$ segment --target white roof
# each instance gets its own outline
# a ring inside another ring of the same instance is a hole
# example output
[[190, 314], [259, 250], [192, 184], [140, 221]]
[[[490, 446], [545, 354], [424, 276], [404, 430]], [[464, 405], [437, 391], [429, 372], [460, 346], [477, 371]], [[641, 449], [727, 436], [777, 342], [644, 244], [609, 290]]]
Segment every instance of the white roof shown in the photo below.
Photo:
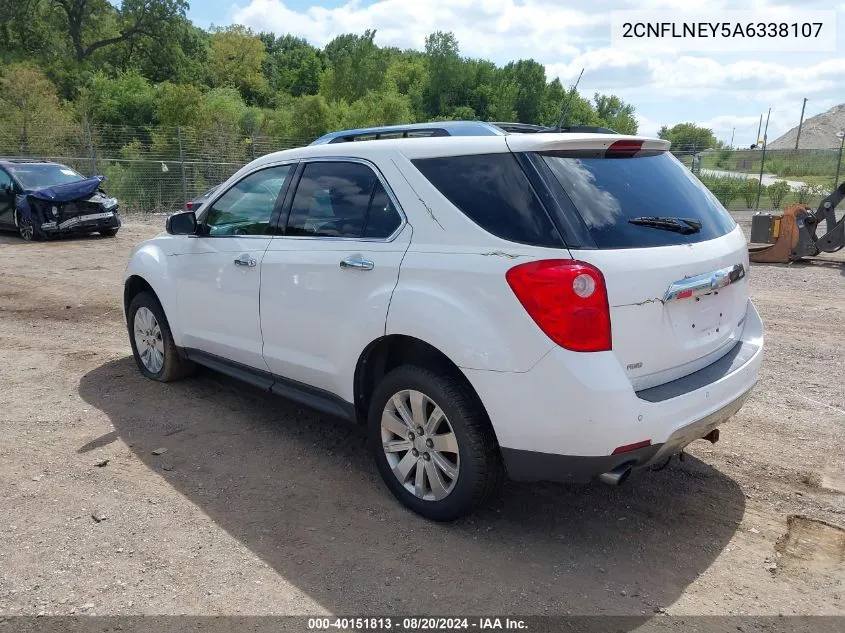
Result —
[[502, 136], [457, 136], [387, 139], [313, 145], [277, 152], [263, 156], [252, 163], [253, 167], [260, 164], [314, 157], [358, 157], [371, 159], [399, 153], [410, 159], [490, 153], [563, 150], [572, 149], [602, 150], [619, 140], [634, 140], [643, 142], [643, 149], [666, 150], [671, 145], [668, 141], [644, 137], [608, 134], [597, 134], [515, 133]]

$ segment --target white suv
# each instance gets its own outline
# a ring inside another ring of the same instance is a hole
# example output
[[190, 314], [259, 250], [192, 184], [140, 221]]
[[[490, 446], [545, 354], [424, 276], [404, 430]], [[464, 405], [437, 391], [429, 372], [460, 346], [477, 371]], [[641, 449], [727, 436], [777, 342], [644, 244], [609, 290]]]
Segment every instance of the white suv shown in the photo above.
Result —
[[695, 439], [717, 440], [717, 428], [738, 410], [756, 382], [762, 358], [763, 324], [748, 297], [748, 258], [745, 235], [711, 193], [669, 153], [665, 141], [606, 134], [505, 133], [483, 136], [447, 136], [319, 144], [262, 156], [237, 172], [199, 209], [170, 216], [166, 232], [135, 248], [125, 272], [124, 307], [132, 348], [141, 373], [163, 383], [189, 374], [197, 363], [367, 427], [376, 463], [390, 491], [404, 504], [432, 520], [450, 520], [471, 511], [494, 492], [505, 474], [517, 480], [622, 482], [633, 469], [661, 463]]

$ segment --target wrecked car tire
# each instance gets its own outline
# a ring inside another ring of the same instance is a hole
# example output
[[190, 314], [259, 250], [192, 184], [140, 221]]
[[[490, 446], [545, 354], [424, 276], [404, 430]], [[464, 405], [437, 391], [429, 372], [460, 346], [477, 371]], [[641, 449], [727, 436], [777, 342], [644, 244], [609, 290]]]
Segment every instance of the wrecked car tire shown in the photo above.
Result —
[[26, 218], [20, 211], [15, 211], [15, 223], [18, 228], [19, 236], [25, 241], [37, 241], [42, 239], [42, 233], [34, 224], [30, 218]]
[[132, 300], [127, 311], [127, 323], [133, 355], [140, 372], [146, 377], [161, 382], [170, 382], [192, 374], [196, 366], [183, 356], [173, 339], [169, 324], [160, 303], [154, 294], [147, 292], [140, 292]]
[[100, 235], [104, 236], [105, 237], [115, 237], [117, 234], [119, 229], [117, 228], [112, 228], [108, 229], [103, 229], [99, 231]]

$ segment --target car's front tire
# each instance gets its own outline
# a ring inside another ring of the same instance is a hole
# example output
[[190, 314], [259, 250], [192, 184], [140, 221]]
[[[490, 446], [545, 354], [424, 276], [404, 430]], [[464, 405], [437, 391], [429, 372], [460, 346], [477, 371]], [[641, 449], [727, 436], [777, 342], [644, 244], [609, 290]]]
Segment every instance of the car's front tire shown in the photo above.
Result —
[[414, 511], [431, 520], [450, 521], [469, 513], [487, 501], [499, 489], [504, 473], [501, 458], [494, 434], [482, 405], [468, 386], [457, 377], [417, 366], [405, 365], [390, 371], [376, 388], [370, 403], [369, 420], [369, 436], [378, 469], [387, 486], [397, 499]]
[[102, 229], [99, 231], [100, 235], [104, 236], [105, 237], [115, 237], [117, 234], [119, 229], [117, 228], [111, 228], [107, 229]]
[[159, 301], [154, 295], [148, 292], [140, 292], [131, 300], [127, 314], [127, 323], [133, 355], [141, 373], [148, 378], [162, 382], [169, 382], [190, 375], [195, 369], [194, 364], [182, 356], [173, 339], [169, 324]]
[[26, 218], [19, 210], [15, 210], [15, 221], [20, 237], [25, 241], [36, 241], [41, 239], [41, 232], [35, 225], [30, 218]]

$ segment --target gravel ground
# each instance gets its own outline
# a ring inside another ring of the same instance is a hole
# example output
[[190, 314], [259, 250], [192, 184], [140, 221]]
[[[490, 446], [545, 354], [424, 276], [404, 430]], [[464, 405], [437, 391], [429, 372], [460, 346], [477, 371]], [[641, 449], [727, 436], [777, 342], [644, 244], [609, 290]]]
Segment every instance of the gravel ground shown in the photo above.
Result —
[[9, 235], [0, 240], [0, 614], [484, 614], [845, 614], [845, 534], [839, 526], [845, 525], [845, 366], [841, 336], [845, 328], [845, 260], [830, 257], [802, 265], [753, 265], [750, 290], [767, 327], [767, 355], [758, 389], [713, 445], [696, 441], [684, 461], [675, 460], [664, 470], [632, 477], [623, 487], [508, 484], [492, 506], [452, 525], [431, 524], [401, 508], [381, 484], [358, 431], [206, 371], [179, 383], [163, 385], [141, 378], [133, 363], [120, 308], [122, 270], [133, 245], [161, 230], [162, 217], [148, 222], [130, 218], [117, 238], [86, 238], [28, 245]]

